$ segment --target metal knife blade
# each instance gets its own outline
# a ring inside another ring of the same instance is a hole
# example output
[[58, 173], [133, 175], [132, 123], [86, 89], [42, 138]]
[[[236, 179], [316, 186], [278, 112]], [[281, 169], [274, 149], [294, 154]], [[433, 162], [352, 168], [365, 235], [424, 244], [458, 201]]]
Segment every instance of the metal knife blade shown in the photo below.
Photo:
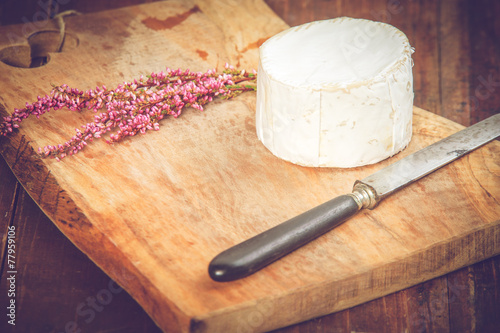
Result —
[[394, 192], [412, 183], [458, 158], [500, 136], [500, 114], [497, 114], [454, 134], [406, 157], [361, 180], [355, 182], [352, 193], [339, 196], [300, 215], [295, 217], [222, 252], [211, 261], [208, 269], [210, 277], [214, 280], [220, 282], [232, 281], [250, 275], [332, 229], [365, 208], [372, 209], [383, 199]]
[[358, 182], [370, 186], [376, 194], [379, 200], [381, 200], [399, 189], [408, 185], [460, 157], [494, 139], [500, 135], [500, 113], [486, 119], [481, 122], [469, 127], [420, 150], [382, 169]]

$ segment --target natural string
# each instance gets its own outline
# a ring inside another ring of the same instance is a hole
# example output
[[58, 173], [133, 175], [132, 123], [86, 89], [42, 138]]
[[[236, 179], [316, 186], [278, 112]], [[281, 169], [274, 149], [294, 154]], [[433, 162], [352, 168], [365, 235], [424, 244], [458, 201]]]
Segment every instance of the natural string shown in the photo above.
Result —
[[55, 19], [60, 32], [60, 36], [59, 45], [57, 49], [57, 52], [61, 52], [65, 41], [65, 25], [64, 18], [65, 16], [76, 15], [80, 15], [81, 13], [75, 10], [68, 10], [55, 15], [53, 19]]

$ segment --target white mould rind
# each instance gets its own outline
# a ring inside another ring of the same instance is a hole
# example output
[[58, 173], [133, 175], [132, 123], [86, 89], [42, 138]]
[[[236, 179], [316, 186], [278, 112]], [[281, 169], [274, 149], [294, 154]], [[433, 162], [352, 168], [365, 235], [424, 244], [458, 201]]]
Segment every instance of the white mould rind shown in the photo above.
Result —
[[411, 139], [412, 129], [413, 89], [411, 47], [405, 35], [391, 25], [360, 19], [341, 18], [314, 22], [286, 30], [268, 40], [261, 46], [258, 72], [256, 116], [256, 127], [259, 140], [276, 156], [296, 164], [314, 167], [354, 167], [376, 163], [399, 152], [407, 146]]

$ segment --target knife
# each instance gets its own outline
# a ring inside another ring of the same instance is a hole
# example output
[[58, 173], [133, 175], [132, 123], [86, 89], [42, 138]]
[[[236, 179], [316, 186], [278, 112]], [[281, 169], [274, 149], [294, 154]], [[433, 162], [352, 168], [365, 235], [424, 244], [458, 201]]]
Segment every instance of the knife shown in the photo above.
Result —
[[246, 277], [252, 274], [334, 228], [363, 209], [373, 209], [385, 198], [396, 191], [410, 184], [479, 147], [500, 136], [500, 113], [486, 119], [437, 142], [398, 161], [361, 180], [357, 180], [354, 184], [352, 193], [339, 196], [222, 252], [211, 261], [208, 269], [210, 277], [214, 280], [220, 282], [227, 282]]

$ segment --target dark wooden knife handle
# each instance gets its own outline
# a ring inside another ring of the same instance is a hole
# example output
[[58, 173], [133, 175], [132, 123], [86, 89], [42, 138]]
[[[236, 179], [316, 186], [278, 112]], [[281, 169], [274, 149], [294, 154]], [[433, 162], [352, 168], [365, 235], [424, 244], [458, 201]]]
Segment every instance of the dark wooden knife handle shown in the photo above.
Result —
[[226, 250], [215, 257], [209, 265], [209, 274], [212, 279], [219, 282], [227, 282], [242, 278], [252, 274], [280, 258], [286, 255], [332, 229], [357, 213], [361, 208], [351, 195], [341, 195], [310, 210]]

